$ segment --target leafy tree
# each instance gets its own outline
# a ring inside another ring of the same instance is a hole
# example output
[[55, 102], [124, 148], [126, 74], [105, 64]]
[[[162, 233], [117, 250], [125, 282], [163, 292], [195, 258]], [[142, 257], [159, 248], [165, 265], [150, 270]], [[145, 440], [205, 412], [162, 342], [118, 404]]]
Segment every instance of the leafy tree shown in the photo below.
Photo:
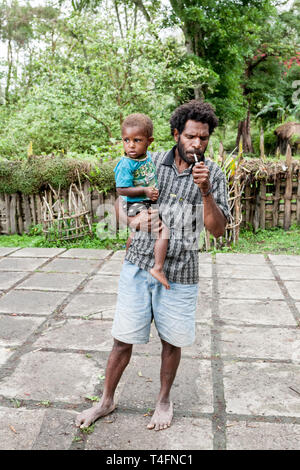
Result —
[[177, 94], [184, 95], [196, 83], [200, 76], [207, 82], [209, 78], [207, 70], [188, 58], [183, 47], [172, 39], [162, 41], [147, 28], [142, 31], [123, 31], [123, 35], [116, 31], [115, 24], [108, 20], [103, 11], [103, 18], [82, 12], [64, 19], [63, 25], [59, 24], [54, 32], [58, 37], [54, 49], [52, 39], [48, 36], [48, 45], [44, 51], [38, 51], [32, 61], [31, 66], [36, 78], [28, 92], [23, 94], [21, 82], [18, 91], [18, 100], [11, 109], [11, 115], [3, 129], [0, 144], [0, 151], [2, 155], [26, 154], [28, 144], [32, 140], [34, 153], [57, 151], [89, 152], [109, 152], [120, 135], [120, 124], [126, 114], [139, 111], [149, 114], [158, 124], [160, 141], [170, 141], [170, 136], [166, 118], [177, 99]]
[[[18, 73], [18, 69], [20, 66], [20, 55], [23, 60], [27, 58], [28, 62], [27, 73], [27, 78], [29, 82], [31, 78], [30, 71], [30, 65], [32, 54], [32, 50], [30, 47], [34, 40], [36, 41], [38, 36], [45, 32], [52, 20], [57, 20], [58, 10], [50, 6], [44, 7], [32, 7], [30, 4], [26, 5], [22, 5], [16, 0], [9, 1], [5, 0], [0, 2], [0, 39], [6, 45], [7, 53], [7, 59], [4, 65], [7, 69], [5, 76], [5, 91], [4, 93], [5, 103], [9, 104], [11, 97], [10, 89], [14, 88]], [[44, 24], [43, 30], [37, 30], [35, 26], [40, 25]]]
[[[299, 22], [287, 13], [279, 14], [277, 8], [283, 2], [270, 0], [170, 0], [171, 9], [162, 23], [166, 25], [180, 26], [184, 35], [187, 52], [193, 61], [209, 71], [208, 75], [214, 82], [204, 81], [200, 78], [189, 94], [189, 98], [207, 99], [214, 103], [222, 124], [228, 121], [239, 121], [237, 139], [237, 144], [242, 137], [245, 152], [253, 152], [250, 129], [251, 113], [266, 104], [262, 98], [262, 93], [258, 97], [259, 81], [265, 81], [265, 96], [271, 93], [274, 81], [280, 77], [281, 71], [274, 61], [274, 56], [283, 60], [298, 44], [295, 32], [299, 27]], [[153, 11], [158, 17], [162, 7], [162, 2], [150, 2], [146, 0], [119, 0], [118, 4], [134, 4], [148, 22], [152, 21]], [[96, 9], [102, 4], [101, 0], [79, 0], [73, 3], [73, 7], [82, 10], [88, 8]], [[271, 72], [272, 80], [266, 80], [266, 68]], [[181, 101], [187, 96], [181, 96]]]

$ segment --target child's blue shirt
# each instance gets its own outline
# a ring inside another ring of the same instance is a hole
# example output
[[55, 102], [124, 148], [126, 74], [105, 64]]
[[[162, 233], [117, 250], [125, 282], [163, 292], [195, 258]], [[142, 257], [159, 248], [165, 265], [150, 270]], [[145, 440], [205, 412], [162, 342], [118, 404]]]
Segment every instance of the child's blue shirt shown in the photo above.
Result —
[[[116, 187], [123, 188], [141, 186], [158, 188], [156, 172], [156, 168], [152, 160], [149, 152], [148, 151], [146, 157], [142, 160], [133, 159], [129, 157], [125, 156], [122, 157], [114, 169], [116, 185]], [[146, 200], [147, 196], [140, 196], [134, 198], [123, 196], [128, 202], [134, 202]]]

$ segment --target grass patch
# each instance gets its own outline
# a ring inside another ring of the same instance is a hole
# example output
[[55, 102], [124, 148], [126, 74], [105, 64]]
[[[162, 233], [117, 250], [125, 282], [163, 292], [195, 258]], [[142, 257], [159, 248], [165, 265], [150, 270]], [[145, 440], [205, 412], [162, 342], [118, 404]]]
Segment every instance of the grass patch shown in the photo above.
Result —
[[[235, 245], [227, 246], [217, 250], [212, 250], [212, 252], [249, 253], [265, 253], [295, 255], [300, 255], [300, 225], [294, 225], [287, 231], [281, 228], [276, 228], [265, 230], [260, 229], [255, 233], [249, 230], [241, 230], [239, 241]], [[120, 231], [115, 238], [105, 237], [105, 233], [101, 232], [99, 237], [96, 232], [97, 224], [93, 224], [93, 234], [77, 240], [71, 241], [63, 241], [51, 242], [47, 241], [41, 233], [39, 226], [33, 227], [29, 234], [17, 235], [0, 235], [0, 246], [13, 247], [63, 247], [68, 249], [73, 248], [82, 248], [109, 249], [115, 251], [125, 249], [128, 232], [125, 230]]]
[[255, 233], [249, 230], [241, 230], [240, 236], [238, 241], [236, 244], [229, 247], [224, 247], [220, 250], [214, 250], [214, 252], [248, 253], [259, 254], [269, 253], [276, 254], [296, 255], [300, 255], [300, 225], [294, 225], [287, 231], [281, 228], [275, 228], [264, 230], [260, 229]]
[[96, 234], [97, 224], [93, 224], [93, 233], [82, 238], [73, 240], [47, 241], [42, 233], [41, 225], [33, 226], [28, 234], [16, 235], [0, 235], [0, 246], [4, 247], [22, 247], [20, 248], [35, 247], [50, 248], [54, 247], [70, 249], [73, 248], [107, 249], [115, 251], [125, 249], [128, 234], [128, 230], [122, 230], [113, 238], [106, 236], [104, 228], [99, 233], [100, 237]]

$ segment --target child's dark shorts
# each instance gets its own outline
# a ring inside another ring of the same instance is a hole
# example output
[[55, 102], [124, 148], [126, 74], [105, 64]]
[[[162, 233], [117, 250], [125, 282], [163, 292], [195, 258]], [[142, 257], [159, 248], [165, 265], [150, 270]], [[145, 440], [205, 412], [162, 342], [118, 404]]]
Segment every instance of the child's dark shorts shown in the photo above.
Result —
[[123, 209], [127, 214], [129, 217], [134, 216], [138, 214], [144, 210], [148, 210], [151, 206], [151, 205], [156, 204], [156, 201], [146, 200], [134, 202], [127, 201], [123, 199], [122, 205]]

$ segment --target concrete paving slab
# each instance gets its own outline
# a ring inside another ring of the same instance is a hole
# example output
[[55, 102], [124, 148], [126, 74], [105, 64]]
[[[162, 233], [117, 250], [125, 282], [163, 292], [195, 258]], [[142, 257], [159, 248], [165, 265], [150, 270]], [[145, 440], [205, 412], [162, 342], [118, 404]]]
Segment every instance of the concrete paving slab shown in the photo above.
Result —
[[225, 253], [217, 253], [216, 256], [216, 260], [218, 264], [242, 265], [255, 265], [253, 266], [261, 265], [266, 265], [266, 261], [263, 254], [257, 254]]
[[50, 408], [46, 410], [40, 431], [33, 445], [33, 450], [68, 450], [70, 447], [77, 430], [74, 425], [74, 420], [77, 413], [74, 411], [69, 411]]
[[227, 450], [299, 450], [300, 446], [300, 424], [280, 423], [254, 422], [250, 423], [243, 421], [241, 422], [227, 422]]
[[271, 254], [269, 255], [268, 255], [272, 263], [277, 266], [300, 266], [300, 255], [275, 255]]
[[205, 323], [210, 322], [211, 322], [212, 314], [212, 310], [211, 303], [212, 303], [211, 299], [209, 299], [205, 302], [201, 300], [201, 296], [200, 298], [199, 296], [196, 308], [195, 318], [197, 322]]
[[16, 408], [10, 408], [0, 407], [0, 420], [1, 424], [0, 431], [0, 450], [32, 450], [34, 443], [38, 436], [46, 411], [44, 410], [29, 410], [22, 408], [14, 409]]
[[300, 417], [300, 406], [299, 395], [288, 387], [291, 387], [300, 391], [300, 386], [299, 365], [283, 363], [272, 363], [256, 362], [250, 363], [233, 361], [229, 363], [224, 362], [224, 383], [226, 407], [226, 412], [231, 413], [248, 415], [275, 416], [289, 416]]
[[[175, 412], [171, 427], [161, 432], [147, 429], [151, 416], [142, 416], [146, 413], [134, 414], [123, 414], [117, 411], [96, 423], [94, 432], [88, 436], [86, 448], [88, 450], [156, 450], [211, 450], [213, 445], [212, 439], [212, 428], [210, 419], [178, 417]], [[189, 461], [187, 458], [186, 462], [188, 465]], [[152, 464], [151, 460], [148, 461]]]
[[69, 319], [65, 323], [54, 329], [52, 324], [50, 331], [45, 330], [35, 344], [38, 347], [62, 349], [66, 350], [70, 349], [85, 350], [110, 351], [113, 344], [113, 339], [111, 335], [111, 322], [107, 322], [99, 320], [91, 320]]
[[208, 325], [196, 324], [195, 331], [195, 340], [192, 346], [182, 348], [182, 354], [195, 358], [198, 357], [202, 357], [209, 358], [211, 355], [211, 329]]
[[68, 304], [64, 310], [63, 309], [63, 313], [69, 317], [76, 316], [86, 317], [91, 315], [93, 319], [103, 319], [103, 315], [109, 311], [115, 311], [115, 307], [117, 299], [117, 295], [115, 294], [103, 293], [105, 294], [97, 294], [88, 293], [86, 294], [76, 294]]
[[52, 273], [49, 272], [45, 273], [35, 273], [29, 278], [17, 286], [15, 290], [24, 290], [22, 289], [31, 290], [37, 290], [52, 291], [71, 292], [77, 288], [86, 277], [86, 274], [72, 273]]
[[34, 271], [44, 264], [48, 259], [46, 258], [21, 258], [5, 257], [7, 258], [2, 258], [0, 261], [0, 271]]
[[44, 320], [44, 318], [38, 317], [37, 318], [31, 317], [32, 318], [6, 315], [0, 314], [0, 346], [14, 346], [21, 345], [38, 327]]
[[209, 253], [199, 253], [198, 260], [199, 258], [199, 265], [206, 264], [212, 264], [212, 255]]
[[217, 274], [219, 278], [236, 279], [240, 278], [241, 279], [275, 279], [271, 269], [268, 265], [260, 265], [256, 266], [248, 265], [224, 265], [218, 264], [217, 269]]
[[73, 248], [75, 249], [70, 249], [64, 252], [63, 254], [59, 255], [59, 257], [64, 258], [75, 258], [88, 259], [103, 260], [109, 256], [109, 255], [114, 252], [112, 250], [96, 249], [89, 249]]
[[211, 278], [212, 274], [212, 265], [207, 263], [208, 264], [203, 264], [199, 265], [199, 277], [202, 278]]
[[115, 252], [114, 253], [110, 259], [112, 260], [110, 261], [115, 261], [119, 260], [123, 261], [125, 259], [126, 251], [127, 250], [119, 250]]
[[[183, 412], [188, 409], [191, 412], [205, 412], [209, 413], [213, 411], [211, 365], [209, 361], [205, 360], [199, 360], [186, 358], [182, 358], [177, 373], [172, 389], [171, 397], [174, 404], [175, 409]], [[160, 381], [159, 377], [160, 369], [160, 356], [156, 357], [142, 357], [132, 356], [131, 362], [127, 368], [127, 377], [119, 399], [119, 406], [126, 408], [133, 408], [144, 410], [149, 408], [154, 409], [157, 397], [160, 387]]]
[[284, 281], [284, 284], [288, 291], [291, 297], [296, 300], [300, 300], [300, 282], [298, 281]]
[[282, 280], [289, 280], [300, 281], [300, 265], [299, 267], [293, 266], [276, 266], [276, 269], [279, 275]]
[[[213, 394], [224, 383], [227, 418], [227, 448], [233, 448], [289, 449], [299, 448], [299, 425], [287, 423], [284, 418], [300, 418], [299, 392], [300, 332], [293, 314], [277, 282], [271, 277], [269, 264], [262, 255], [217, 254], [218, 315], [226, 323], [218, 327], [219, 336], [213, 338], [215, 331], [212, 322], [212, 266], [213, 256], [201, 252], [199, 291], [196, 315], [196, 341], [191, 347], [182, 349], [182, 358], [171, 394], [175, 410], [173, 425], [161, 434], [145, 428], [151, 416], [143, 416], [149, 409], [153, 410], [160, 386], [161, 342], [153, 324], [149, 344], [134, 346], [132, 358], [117, 388], [118, 410], [96, 424], [94, 431], [77, 448], [94, 449], [213, 449], [213, 434], [210, 418], [199, 417], [199, 413], [214, 413]], [[28, 415], [29, 432], [16, 421], [11, 422], [9, 414], [5, 440], [0, 433], [0, 442], [5, 448], [48, 449], [66, 450], [74, 447], [73, 437], [79, 433], [74, 424], [75, 410], [78, 404], [91, 405], [85, 397], [101, 394], [107, 358], [112, 345], [111, 329], [117, 297], [119, 274], [126, 250], [108, 254], [106, 260], [88, 250], [84, 253], [68, 251], [59, 253], [39, 251], [36, 256], [25, 250], [20, 257], [17, 251], [9, 252], [0, 261], [10, 262], [9, 270], [0, 267], [0, 318], [0, 365], [3, 369], [0, 384], [0, 395], [6, 403], [14, 399], [20, 400], [22, 408], [5, 408], [5, 413], [17, 410], [45, 413], [36, 428], [31, 424], [35, 415]], [[27, 339], [68, 296], [70, 291], [63, 292], [59, 290], [69, 276], [89, 278], [89, 266], [100, 264], [102, 259], [107, 273], [98, 272], [90, 277], [85, 287], [71, 295], [59, 319], [51, 318], [42, 332], [40, 328], [31, 352], [22, 348]], [[300, 315], [300, 298], [299, 257], [277, 258], [272, 260]], [[214, 339], [219, 342], [224, 367], [214, 369], [214, 384], [212, 380], [211, 345]], [[51, 272], [38, 266], [25, 264], [17, 270], [17, 263], [35, 262], [42, 263], [46, 260], [51, 264], [70, 266], [69, 272]], [[26, 289], [13, 285], [29, 275]], [[34, 402], [51, 401], [51, 408], [43, 408]], [[13, 365], [7, 362], [18, 348], [18, 355]], [[256, 418], [246, 423], [246, 415]], [[47, 292], [42, 288], [52, 288], [53, 292]], [[12, 291], [1, 293], [1, 289]], [[3, 421], [0, 408], [1, 426]], [[50, 279], [55, 280], [51, 287]]]
[[64, 273], [89, 273], [93, 271], [99, 264], [99, 260], [75, 259], [65, 259], [57, 258], [49, 263], [45, 266], [41, 268], [41, 271], [51, 272]]
[[296, 326], [297, 324], [286, 302], [282, 300], [278, 301], [274, 300], [264, 301], [265, 300], [220, 299], [219, 304], [219, 317], [225, 322], [233, 324], [255, 324], [281, 326]]
[[14, 286], [20, 280], [28, 275], [28, 273], [24, 272], [20, 272], [10, 271], [6, 272], [4, 271], [0, 271], [0, 289], [7, 290]]
[[96, 275], [89, 281], [88, 281], [85, 287], [82, 291], [84, 293], [112, 293], [116, 294], [118, 290], [119, 277], [115, 276], [105, 275]]
[[280, 423], [265, 423], [258, 421], [249, 423], [245, 421], [238, 422], [234, 421], [227, 421], [227, 450], [299, 450], [300, 446], [300, 424]]
[[285, 299], [276, 281], [268, 280], [251, 280], [251, 284], [248, 280], [240, 280], [222, 279], [222, 278], [218, 280], [218, 289], [220, 298], [247, 299], [266, 299], [264, 300], [272, 299], [276, 300]]
[[221, 330], [221, 352], [222, 356], [235, 356], [241, 358], [261, 358], [275, 360], [296, 360], [296, 351], [299, 351], [299, 364], [300, 362], [300, 329], [274, 328], [247, 327], [223, 326]]
[[12, 254], [10, 254], [10, 257], [16, 257], [43, 258], [51, 258], [58, 255], [62, 253], [67, 250], [64, 248], [22, 248]]
[[99, 368], [94, 362], [83, 354], [71, 353], [61, 353], [37, 351], [33, 351], [22, 356], [18, 365], [12, 375], [3, 379], [0, 383], [0, 395], [10, 398], [16, 398], [20, 400], [36, 400], [56, 402], [79, 403], [83, 401], [86, 395], [94, 395], [94, 390], [95, 386], [98, 382]]
[[115, 260], [113, 261], [109, 260], [101, 266], [97, 273], [98, 274], [104, 274], [115, 275], [119, 276], [123, 265], [123, 261], [121, 260]]
[[19, 248], [17, 247], [0, 247], [0, 257], [9, 255], [10, 254], [19, 250]]
[[13, 351], [9, 348], [1, 347], [0, 345], [0, 366], [4, 365], [5, 363], [13, 353]]
[[198, 285], [199, 285], [198, 295], [197, 304], [198, 306], [202, 307], [202, 305], [206, 305], [210, 303], [212, 299], [212, 280], [207, 278], [200, 278]]
[[56, 308], [65, 298], [69, 294], [54, 292], [28, 291], [18, 291], [14, 290], [9, 292], [0, 298], [0, 312], [9, 313], [39, 315], [50, 315]]

